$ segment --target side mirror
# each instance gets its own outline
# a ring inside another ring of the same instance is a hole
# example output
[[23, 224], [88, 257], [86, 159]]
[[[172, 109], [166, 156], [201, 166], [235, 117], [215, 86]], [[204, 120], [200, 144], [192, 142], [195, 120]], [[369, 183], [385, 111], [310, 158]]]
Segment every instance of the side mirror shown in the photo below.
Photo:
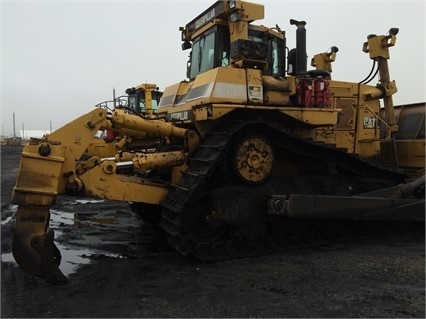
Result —
[[192, 46], [190, 42], [188, 41], [184, 41], [186, 42], [183, 42], [181, 46], [183, 51], [191, 48]]

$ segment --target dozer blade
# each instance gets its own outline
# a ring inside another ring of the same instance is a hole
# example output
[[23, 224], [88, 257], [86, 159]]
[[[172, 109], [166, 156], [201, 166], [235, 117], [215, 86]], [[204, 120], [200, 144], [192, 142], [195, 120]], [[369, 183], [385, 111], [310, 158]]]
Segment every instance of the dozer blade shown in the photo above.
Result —
[[13, 244], [12, 249], [13, 255], [16, 261], [24, 270], [37, 276], [45, 278], [49, 282], [61, 284], [66, 283], [67, 279], [59, 268], [61, 257], [60, 251], [53, 242], [54, 236], [54, 230], [48, 227], [50, 218], [49, 206], [19, 206], [17, 214], [16, 223], [13, 239]]

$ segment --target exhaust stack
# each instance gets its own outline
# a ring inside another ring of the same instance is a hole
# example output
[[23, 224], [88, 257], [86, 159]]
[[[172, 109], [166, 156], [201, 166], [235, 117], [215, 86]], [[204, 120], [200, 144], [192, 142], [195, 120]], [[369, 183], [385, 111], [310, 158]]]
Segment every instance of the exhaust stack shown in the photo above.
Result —
[[289, 64], [293, 64], [292, 75], [302, 75], [307, 73], [307, 63], [306, 40], [306, 31], [305, 27], [306, 23], [305, 21], [298, 21], [290, 18], [290, 25], [296, 25], [297, 29], [296, 30], [296, 46], [295, 53], [290, 51], [289, 60]]

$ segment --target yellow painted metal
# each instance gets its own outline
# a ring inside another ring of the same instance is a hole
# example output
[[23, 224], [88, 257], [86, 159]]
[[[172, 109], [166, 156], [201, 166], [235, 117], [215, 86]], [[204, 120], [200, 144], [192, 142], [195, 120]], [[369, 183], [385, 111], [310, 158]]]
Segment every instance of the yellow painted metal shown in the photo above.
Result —
[[264, 104], [263, 83], [263, 78], [260, 70], [256, 69], [248, 69], [246, 70], [247, 74], [246, 76], [247, 80], [247, 90], [248, 102], [246, 103], [251, 104], [262, 105]]
[[234, 166], [239, 176], [246, 182], [255, 184], [265, 181], [271, 172], [274, 158], [274, 154], [272, 146], [265, 140], [259, 137], [253, 136], [242, 140], [238, 146], [235, 153], [235, 161]]
[[197, 122], [206, 120], [210, 118], [212, 114], [212, 111], [211, 106], [203, 106], [205, 107], [196, 108], [194, 109], [194, 113], [195, 121]]
[[[86, 149], [89, 142], [93, 140], [95, 135], [99, 130], [107, 125], [107, 110], [100, 108], [95, 108], [93, 110], [60, 128], [50, 134], [46, 135], [45, 140], [50, 144], [54, 145], [59, 143], [66, 148], [64, 156], [65, 160], [63, 165], [62, 172], [72, 171], [74, 168], [75, 161], [78, 161]], [[46, 159], [49, 160], [48, 156]]]
[[61, 258], [60, 253], [53, 241], [54, 233], [52, 229], [48, 227], [50, 217], [49, 206], [19, 206], [16, 217], [16, 221], [13, 239], [13, 247], [12, 251], [15, 260], [24, 270], [37, 276], [44, 277], [47, 281], [57, 283], [66, 283], [67, 280], [58, 267]]
[[89, 142], [93, 140], [95, 135], [101, 127], [105, 125], [107, 112], [103, 109], [97, 108], [69, 123], [52, 133], [47, 135], [41, 140], [32, 140], [28, 145], [24, 146], [20, 166], [20, 173], [12, 197], [13, 203], [20, 205], [50, 205], [58, 193], [64, 193], [66, 180], [65, 173], [74, 171], [76, 162], [81, 158], [85, 151]]
[[[406, 168], [412, 171], [419, 171], [425, 169], [425, 139], [421, 140], [396, 140], [395, 143], [397, 151], [397, 162], [400, 167]], [[385, 140], [381, 142], [381, 159], [384, 163], [392, 166], [395, 163], [393, 153], [393, 145], [391, 140]]]
[[[235, 8], [228, 8], [228, 13], [230, 17], [229, 28], [230, 30], [231, 42], [241, 39], [248, 39], [248, 27], [249, 23], [256, 20], [260, 20], [264, 18], [264, 6], [260, 4], [252, 3], [244, 1], [236, 0], [235, 3]], [[231, 14], [240, 17], [236, 22], [231, 22]]]
[[184, 137], [188, 130], [176, 126], [172, 123], [163, 121], [164, 120], [148, 120], [138, 116], [126, 113], [121, 109], [115, 109], [112, 116], [112, 121], [117, 129], [124, 128], [134, 130], [138, 130], [158, 136], [165, 136], [169, 137], [173, 136], [180, 137]]
[[[262, 76], [263, 94], [263, 102], [265, 105], [278, 106], [286, 106], [290, 105], [290, 83], [295, 81], [289, 81], [289, 79], [270, 76]], [[293, 76], [290, 80], [294, 80]]]
[[54, 145], [50, 146], [50, 156], [40, 156], [39, 151], [40, 145], [25, 145], [22, 153], [18, 178], [12, 194], [12, 203], [18, 205], [51, 205], [54, 201], [56, 195], [60, 192], [59, 185], [65, 183], [63, 176], [63, 165], [66, 159], [66, 147], [59, 145]]
[[[264, 18], [264, 5], [262, 4], [255, 3], [246, 1], [236, 0], [235, 4], [236, 2], [235, 9], [228, 7], [228, 10], [232, 12], [234, 10], [242, 13], [242, 20], [248, 22], [252, 22], [256, 20], [260, 20]], [[229, 0], [227, 3], [229, 7]]]
[[180, 82], [169, 86], [164, 89], [163, 95], [161, 99], [159, 108], [156, 113], [160, 113], [164, 111], [168, 107], [173, 106], [175, 102], [176, 96], [180, 95], [188, 90], [189, 83], [187, 82]]
[[[93, 157], [83, 163], [79, 161], [98, 130], [111, 126], [106, 118], [107, 114], [105, 109], [97, 108], [39, 140], [33, 139], [24, 148], [21, 159], [19, 175], [12, 196], [12, 203], [19, 205], [14, 235], [13, 252], [16, 261], [26, 270], [38, 276], [46, 277], [49, 281], [62, 282], [67, 280], [58, 268], [60, 255], [53, 241], [54, 233], [49, 227], [49, 209], [58, 194], [64, 193], [66, 188], [76, 191], [85, 190], [89, 196], [121, 200], [140, 201], [157, 204], [163, 199], [168, 190], [163, 185], [145, 182], [139, 178], [134, 178], [116, 175], [116, 163], [109, 161], [105, 161], [100, 164], [100, 159]], [[179, 129], [180, 134], [187, 130]]]
[[[425, 168], [425, 111], [426, 107], [425, 103], [414, 103], [412, 104], [396, 106], [394, 109], [395, 119], [399, 129], [395, 134], [395, 140], [385, 139], [381, 140], [381, 149], [380, 158], [385, 164], [394, 166], [396, 164], [405, 169], [414, 175]], [[385, 109], [380, 109], [380, 116], [385, 119]], [[383, 129], [382, 136], [386, 136], [386, 129]]]
[[86, 153], [90, 156], [94, 156], [102, 158], [104, 157], [108, 157], [115, 156], [115, 155], [119, 149], [117, 143], [106, 143], [104, 139], [95, 138], [89, 145], [88, 145]]
[[332, 72], [332, 62], [334, 62], [336, 58], [336, 51], [332, 50], [333, 51], [321, 53], [314, 55], [314, 56], [311, 61], [311, 66], [315, 67], [318, 70], [325, 70], [329, 72]]
[[370, 35], [365, 43], [364, 41], [362, 50], [367, 53], [368, 53], [371, 59], [379, 58], [390, 59], [389, 49], [387, 48], [394, 46], [396, 41], [396, 35], [390, 34], [385, 36], [383, 35], [378, 36], [376, 35]]
[[116, 162], [121, 162], [132, 161], [135, 155], [134, 152], [124, 151], [122, 152], [118, 152], [115, 154], [115, 158]]
[[[152, 92], [157, 89], [155, 84], [141, 84], [134, 89], [144, 91], [148, 115], [143, 117], [128, 113], [124, 109], [115, 108], [111, 116], [104, 108], [96, 108], [40, 140], [34, 140], [24, 147], [18, 180], [13, 192], [12, 202], [19, 205], [13, 251], [19, 264], [34, 274], [60, 279], [52, 231], [48, 229], [50, 207], [56, 196], [68, 190], [84, 192], [87, 196], [115, 200], [159, 205], [168, 193], [167, 183], [177, 183], [187, 166], [188, 155], [215, 126], [234, 112], [239, 116], [245, 111], [248, 119], [254, 118], [269, 121], [288, 130], [293, 136], [326, 143], [367, 158], [381, 157], [384, 163], [395, 164], [419, 170], [424, 168], [424, 108], [423, 113], [423, 136], [398, 140], [398, 128], [403, 126], [395, 117], [392, 95], [398, 91], [395, 82], [390, 79], [388, 67], [389, 49], [397, 39], [391, 34], [387, 36], [370, 36], [363, 46], [363, 51], [370, 54], [370, 58], [379, 63], [380, 82], [377, 86], [330, 80], [326, 108], [302, 107], [300, 101], [301, 83], [306, 84], [308, 93], [314, 96], [313, 79], [309, 75], [285, 76], [265, 75], [266, 60], [250, 60], [239, 54], [232, 57], [229, 64], [202, 73], [189, 81], [183, 81], [166, 88], [162, 96], [156, 117], [152, 111]], [[192, 41], [215, 25], [229, 27], [230, 42], [248, 39], [249, 24], [264, 17], [264, 5], [238, 0], [217, 2], [182, 29], [182, 41]], [[299, 168], [290, 157], [276, 156], [284, 159], [279, 163], [273, 163], [275, 157], [271, 144], [260, 138], [252, 137], [245, 140], [235, 149], [234, 168], [243, 180], [249, 183], [263, 182], [272, 171], [286, 166], [286, 172], [280, 174], [297, 175]], [[335, 52], [318, 54], [311, 60], [314, 67], [331, 72], [331, 64], [335, 59]], [[171, 177], [166, 183], [158, 183], [142, 177], [147, 171], [168, 168]], [[250, 26], [254, 31], [284, 41], [284, 34], [278, 27], [269, 29], [263, 26]], [[120, 133], [111, 144], [94, 137], [99, 130], [110, 130]], [[176, 142], [184, 151], [166, 147], [170, 141]], [[386, 114], [380, 117], [380, 98], [384, 101]], [[381, 136], [379, 126], [387, 128], [385, 136]], [[159, 152], [165, 149], [172, 149], [175, 151]]]
[[[247, 82], [247, 74], [246, 70], [238, 68], [219, 67], [208, 71], [198, 75], [190, 85], [186, 82], [181, 82], [165, 89], [162, 100], [159, 112], [163, 112], [174, 113], [191, 110], [199, 106], [214, 103], [234, 103], [236, 104], [247, 103], [248, 89], [249, 85], [259, 86], [261, 82], [260, 70], [254, 70], [250, 72], [250, 80]], [[178, 99], [179, 96], [187, 96], [187, 98], [181, 102], [174, 104]]]
[[167, 187], [163, 184], [156, 183], [139, 177], [116, 174], [116, 163], [113, 161], [103, 161], [100, 166], [99, 164], [78, 177], [84, 183], [85, 195], [92, 197], [123, 201], [142, 202], [152, 204], [159, 204], [168, 192]]
[[174, 151], [170, 152], [148, 153], [136, 153], [133, 158], [133, 163], [135, 170], [139, 172], [139, 173], [143, 173], [149, 170], [163, 168], [182, 165], [185, 161], [187, 156], [186, 154], [180, 151]]
[[68, 179], [69, 173], [73, 171], [76, 162], [84, 152], [89, 141], [93, 139], [98, 130], [105, 125], [106, 117], [106, 111], [102, 109], [96, 109], [80, 117], [40, 140], [32, 139], [28, 145], [24, 146], [20, 164], [18, 179], [12, 195], [12, 203], [19, 205], [17, 215], [13, 243], [13, 254], [16, 261], [22, 268], [35, 275], [44, 277], [49, 281], [60, 283], [66, 282], [66, 278], [58, 268], [60, 261], [60, 254], [53, 241], [54, 235], [53, 230], [48, 227], [50, 216], [49, 209], [58, 194], [63, 192]]
[[156, 84], [152, 84], [144, 83], [135, 87], [136, 90], [140, 90], [144, 91], [145, 100], [145, 104], [146, 108], [145, 113], [146, 116], [151, 116], [153, 113], [152, 93], [152, 92], [158, 89], [157, 85]]
[[396, 38], [396, 34], [389, 33], [387, 36], [379, 36], [373, 35], [369, 36], [367, 41], [363, 45], [363, 51], [369, 54], [370, 58], [378, 62], [379, 78], [379, 85], [385, 93], [383, 100], [385, 108], [386, 118], [386, 122], [389, 126], [389, 133], [385, 138], [393, 138], [392, 133], [399, 131], [395, 121], [394, 108], [392, 95], [397, 92], [395, 81], [391, 81], [389, 72], [388, 61], [386, 61], [390, 58], [389, 51], [389, 47], [395, 46]]
[[304, 108], [291, 107], [280, 110], [280, 112], [289, 116], [305, 124], [316, 126], [331, 126], [337, 124], [337, 116], [339, 112], [339, 109], [332, 109], [310, 108]]
[[[279, 80], [273, 77], [262, 75], [261, 68], [250, 68], [239, 60], [234, 60], [226, 67], [220, 67], [198, 75], [193, 81], [176, 84], [165, 91], [168, 103], [161, 103], [169, 107], [162, 111], [170, 113], [187, 112], [193, 116], [192, 120], [188, 118], [185, 123], [194, 123], [202, 137], [213, 126], [211, 122], [240, 109], [256, 110], [260, 112], [277, 111], [284, 115], [284, 125], [291, 127], [296, 136], [312, 138], [314, 140], [325, 142], [367, 158], [377, 157], [380, 153], [380, 125], [388, 127], [389, 136], [399, 128], [394, 121], [392, 96], [397, 90], [395, 82], [390, 80], [388, 64], [389, 50], [397, 42], [394, 30], [385, 36], [369, 36], [362, 49], [369, 54], [370, 58], [378, 62], [380, 78], [379, 86], [330, 80], [329, 85], [332, 102], [331, 109], [312, 109], [298, 106], [296, 102], [298, 83], [301, 77], [289, 76]], [[230, 42], [247, 39], [249, 27], [260, 32], [272, 33], [278, 38], [285, 36], [278, 28], [274, 31], [265, 27], [252, 25], [251, 22], [263, 18], [264, 13], [263, 6], [242, 1], [224, 2], [223, 9], [219, 10], [219, 2], [205, 11], [184, 28], [182, 40], [192, 41], [214, 25], [228, 25], [231, 36]], [[318, 69], [331, 71], [331, 63], [335, 60], [337, 51], [335, 47], [329, 51], [315, 55], [310, 62]], [[383, 99], [387, 112], [385, 121], [379, 117], [380, 99]], [[288, 123], [286, 116], [295, 120]], [[198, 23], [199, 27], [192, 28]]]
[[182, 32], [182, 41], [191, 41], [202, 34], [212, 26], [212, 23], [217, 24], [229, 24], [231, 37], [231, 42], [235, 40], [248, 38], [248, 24], [256, 20], [260, 20], [264, 18], [264, 5], [245, 1], [236, 0], [231, 7], [229, 1], [218, 1], [207, 9], [184, 27], [179, 28]]

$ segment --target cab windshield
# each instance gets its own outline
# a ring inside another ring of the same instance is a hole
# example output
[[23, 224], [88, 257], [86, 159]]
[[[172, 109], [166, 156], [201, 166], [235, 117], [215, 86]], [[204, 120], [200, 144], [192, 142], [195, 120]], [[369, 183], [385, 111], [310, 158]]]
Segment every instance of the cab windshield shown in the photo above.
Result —
[[193, 42], [190, 60], [189, 73], [189, 78], [194, 79], [199, 74], [220, 66], [227, 66], [229, 63], [228, 53], [229, 55], [229, 32], [224, 27], [216, 26], [204, 34], [199, 37]]

